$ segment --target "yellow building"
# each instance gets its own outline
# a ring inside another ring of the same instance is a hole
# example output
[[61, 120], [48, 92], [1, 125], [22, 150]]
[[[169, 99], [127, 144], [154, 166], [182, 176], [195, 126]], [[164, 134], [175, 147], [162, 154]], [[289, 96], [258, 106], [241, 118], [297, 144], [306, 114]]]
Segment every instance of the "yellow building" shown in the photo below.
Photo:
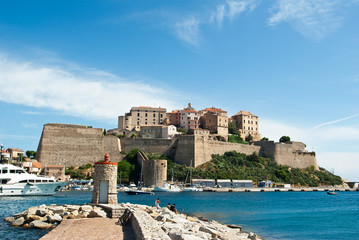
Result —
[[200, 124], [202, 128], [210, 130], [211, 133], [214, 133], [224, 137], [226, 140], [228, 136], [228, 121], [227, 112], [223, 110], [217, 108], [211, 107], [213, 108], [207, 108], [200, 111]]
[[132, 107], [129, 113], [125, 113], [125, 115], [123, 116], [119, 116], [118, 119], [118, 126], [119, 132], [124, 132], [125, 134], [132, 131], [140, 131], [140, 126], [144, 126], [148, 125], [152, 126], [157, 125], [161, 125], [166, 117], [166, 108], [156, 108], [141, 106], [139, 107]]
[[259, 127], [258, 129], [259, 124], [258, 120], [258, 116], [255, 115], [247, 111], [241, 111], [231, 117], [231, 121], [235, 128], [239, 130], [242, 138], [244, 139], [248, 136], [250, 135], [253, 137], [253, 141], [258, 141], [261, 139], [261, 135], [259, 132]]

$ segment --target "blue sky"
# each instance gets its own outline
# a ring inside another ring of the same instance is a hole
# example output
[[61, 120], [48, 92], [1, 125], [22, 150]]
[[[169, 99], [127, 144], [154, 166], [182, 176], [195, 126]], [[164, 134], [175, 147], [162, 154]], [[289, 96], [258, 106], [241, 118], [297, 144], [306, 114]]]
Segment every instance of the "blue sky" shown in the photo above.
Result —
[[183, 108], [190, 101], [197, 110], [214, 106], [228, 111], [230, 116], [241, 110], [247, 110], [259, 116], [261, 134], [277, 141], [281, 135], [289, 135], [293, 140], [306, 142], [308, 150], [316, 151], [319, 165], [351, 180], [359, 180], [359, 27], [359, 0], [220, 0], [194, 1], [111, 0], [93, 1], [14, 1], [1, 1], [0, 17], [0, 104], [2, 115], [0, 122], [0, 142], [7, 147], [17, 147], [25, 150], [36, 150], [45, 123], [71, 123], [109, 129], [117, 127], [117, 116], [127, 112], [133, 106], [145, 105], [165, 107], [169, 110]]

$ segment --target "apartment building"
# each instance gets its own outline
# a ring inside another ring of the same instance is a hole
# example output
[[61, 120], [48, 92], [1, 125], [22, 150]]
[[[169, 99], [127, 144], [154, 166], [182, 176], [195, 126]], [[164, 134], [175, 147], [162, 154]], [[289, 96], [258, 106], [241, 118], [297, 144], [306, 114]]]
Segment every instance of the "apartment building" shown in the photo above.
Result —
[[123, 116], [119, 116], [118, 119], [118, 126], [119, 132], [124, 131], [124, 132], [133, 131], [140, 131], [140, 126], [148, 126], [161, 125], [166, 117], [166, 108], [156, 108], [141, 106], [139, 107], [132, 107], [129, 113], [125, 113], [125, 115]]
[[259, 141], [261, 138], [261, 133], [260, 135], [259, 130], [258, 126], [259, 126], [258, 116], [255, 115], [247, 111], [241, 111], [231, 117], [232, 124], [240, 131], [242, 138], [246, 138], [249, 134], [253, 136], [253, 141]]
[[200, 116], [200, 124], [201, 128], [207, 129], [212, 133], [214, 133], [224, 137], [226, 140], [228, 136], [228, 121], [227, 112], [221, 109], [216, 108], [212, 107], [213, 108], [208, 108], [204, 109], [199, 112]]

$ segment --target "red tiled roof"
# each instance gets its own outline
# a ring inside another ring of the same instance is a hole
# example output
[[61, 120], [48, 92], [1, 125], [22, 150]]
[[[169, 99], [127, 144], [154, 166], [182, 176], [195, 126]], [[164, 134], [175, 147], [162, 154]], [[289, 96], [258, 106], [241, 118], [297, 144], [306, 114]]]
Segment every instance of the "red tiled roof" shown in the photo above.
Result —
[[212, 107], [213, 108], [208, 108], [201, 110], [204, 111], [219, 112], [227, 112], [225, 111], [224, 110]]
[[41, 168], [41, 163], [39, 162], [32, 162], [32, 167], [39, 168]]
[[197, 113], [197, 111], [193, 110], [180, 110], [183, 112], [188, 112]]
[[16, 148], [8, 148], [8, 150], [14, 151], [18, 151], [23, 152], [23, 150]]
[[46, 168], [64, 168], [64, 165], [47, 165]]
[[242, 115], [246, 115], [257, 116], [247, 111], [242, 111], [244, 110], [241, 111], [234, 115], [235, 116]]

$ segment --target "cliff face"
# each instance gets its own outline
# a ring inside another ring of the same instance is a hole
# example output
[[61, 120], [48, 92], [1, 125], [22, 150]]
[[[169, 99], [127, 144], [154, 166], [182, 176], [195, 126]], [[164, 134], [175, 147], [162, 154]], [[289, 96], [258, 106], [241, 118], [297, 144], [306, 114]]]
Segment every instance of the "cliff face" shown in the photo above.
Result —
[[64, 164], [67, 166], [80, 166], [89, 163], [94, 163], [95, 161], [102, 160], [105, 153], [109, 152], [111, 161], [120, 161], [121, 159], [119, 139], [116, 137], [103, 135], [103, 129], [97, 128], [89, 128], [85, 126], [66, 124], [45, 124], [43, 130], [37, 151], [37, 155], [36, 158], [41, 162], [43, 166], [53, 164]]

